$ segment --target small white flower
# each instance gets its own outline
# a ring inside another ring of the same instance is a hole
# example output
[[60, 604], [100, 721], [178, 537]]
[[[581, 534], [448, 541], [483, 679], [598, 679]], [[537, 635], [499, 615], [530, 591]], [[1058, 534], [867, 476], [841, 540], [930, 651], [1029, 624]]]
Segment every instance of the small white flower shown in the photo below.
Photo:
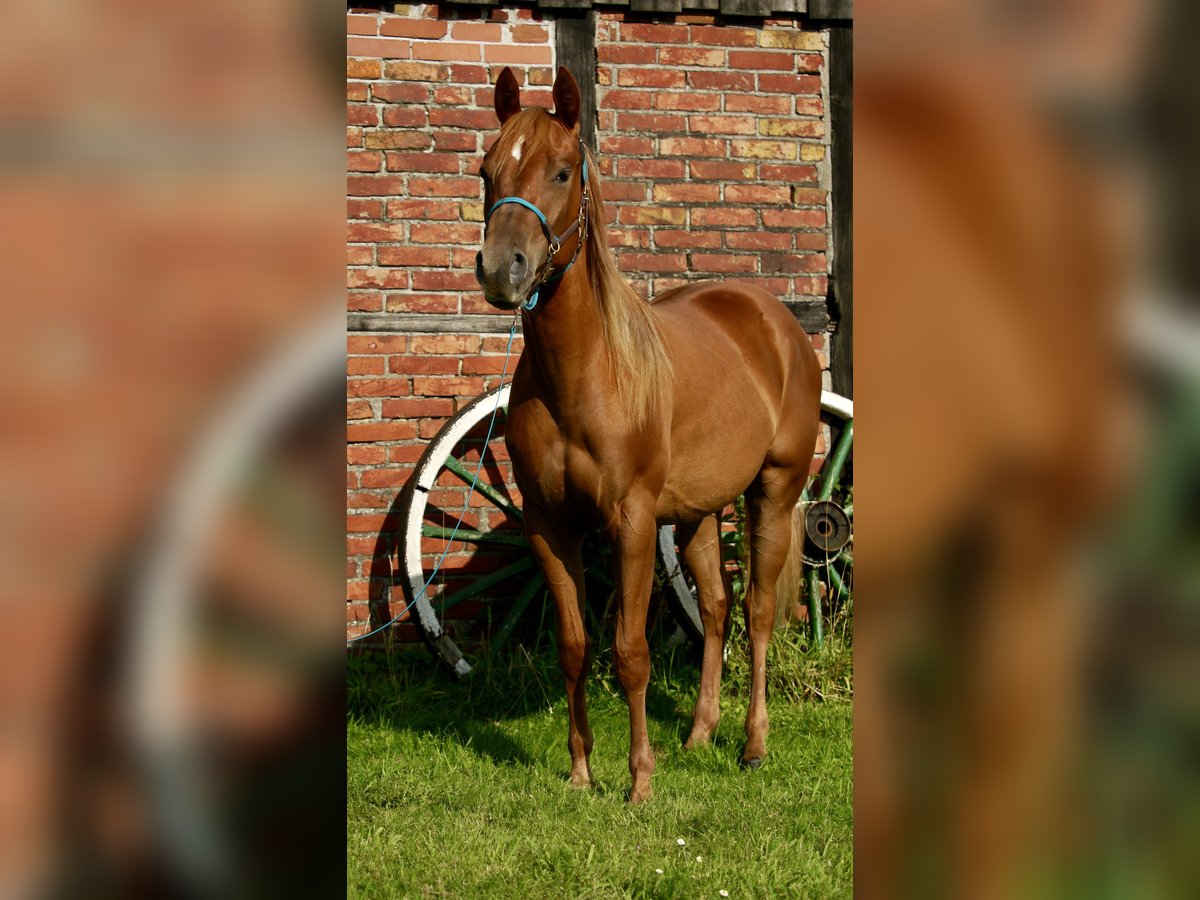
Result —
[[722, 889], [719, 891], [719, 895], [723, 897], [727, 897], [730, 895], [729, 894], [728, 890]]
[[702, 862], [703, 858], [700, 854], [695, 857], [696, 862]]
[[655, 870], [657, 874], [661, 874], [660, 875], [664, 873], [664, 870], [661, 868], [656, 868]]
[[676, 843], [680, 846], [684, 846], [686, 842], [683, 838], [678, 838]]

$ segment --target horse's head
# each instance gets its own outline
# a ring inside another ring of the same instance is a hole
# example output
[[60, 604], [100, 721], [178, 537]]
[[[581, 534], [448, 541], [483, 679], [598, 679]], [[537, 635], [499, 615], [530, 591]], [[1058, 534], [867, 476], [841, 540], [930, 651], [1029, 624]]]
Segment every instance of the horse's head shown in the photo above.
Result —
[[556, 237], [566, 233], [579, 214], [582, 188], [582, 149], [577, 132], [581, 101], [577, 83], [565, 68], [560, 67], [553, 88], [555, 113], [542, 108], [521, 109], [518, 84], [511, 71], [505, 67], [497, 82], [493, 102], [502, 127], [498, 138], [484, 158], [480, 173], [484, 182], [487, 217], [483, 247], [476, 257], [476, 276], [489, 303], [501, 309], [513, 309], [524, 302], [545, 277], [557, 243]]

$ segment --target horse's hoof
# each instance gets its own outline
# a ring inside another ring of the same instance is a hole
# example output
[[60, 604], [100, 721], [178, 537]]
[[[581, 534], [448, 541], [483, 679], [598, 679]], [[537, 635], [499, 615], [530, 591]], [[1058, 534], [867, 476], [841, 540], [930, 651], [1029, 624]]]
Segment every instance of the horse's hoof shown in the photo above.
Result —
[[763, 758], [759, 757], [754, 757], [742, 760], [742, 766], [747, 769], [756, 770], [763, 764]]

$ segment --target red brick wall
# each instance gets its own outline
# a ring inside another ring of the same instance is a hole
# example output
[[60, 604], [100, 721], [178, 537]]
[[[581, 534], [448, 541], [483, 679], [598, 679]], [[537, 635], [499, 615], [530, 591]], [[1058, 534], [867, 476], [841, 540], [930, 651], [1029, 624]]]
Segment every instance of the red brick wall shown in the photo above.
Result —
[[[351, 333], [348, 337], [348, 501], [347, 634], [364, 631], [372, 570], [388, 563], [372, 557], [392, 503], [425, 445], [449, 415], [499, 379], [506, 339], [505, 335], [454, 333], [453, 316], [464, 314], [502, 315], [483, 302], [473, 275], [474, 255], [482, 239], [482, 190], [477, 175], [480, 158], [499, 128], [492, 110], [492, 86], [505, 64], [518, 76], [524, 105], [549, 105], [554, 69], [554, 21], [528, 9], [490, 11], [475, 20], [439, 18], [437, 6], [414, 6], [410, 16], [352, 11], [347, 16], [348, 311], [359, 315], [446, 314], [448, 333]], [[786, 301], [820, 300], [826, 295], [827, 197], [826, 36], [785, 20], [767, 20], [760, 27], [717, 25], [712, 17], [682, 16], [661, 23], [625, 22], [621, 14], [602, 13], [597, 17], [598, 148], [613, 245], [621, 270], [645, 291], [656, 293], [687, 280], [733, 278], [756, 280]], [[825, 334], [811, 335], [826, 367]]]

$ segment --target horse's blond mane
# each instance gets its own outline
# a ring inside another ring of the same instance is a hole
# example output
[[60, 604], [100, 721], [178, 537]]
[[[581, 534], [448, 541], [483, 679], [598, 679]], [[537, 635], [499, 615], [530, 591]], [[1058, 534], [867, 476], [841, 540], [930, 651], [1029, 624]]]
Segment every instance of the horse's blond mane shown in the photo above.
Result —
[[619, 389], [628, 406], [633, 423], [639, 426], [648, 422], [655, 413], [665, 407], [667, 390], [672, 374], [671, 363], [663, 344], [652, 305], [641, 298], [621, 274], [608, 247], [606, 222], [597, 164], [585, 148], [588, 158], [589, 186], [587, 247], [591, 286], [600, 308], [604, 334]]

